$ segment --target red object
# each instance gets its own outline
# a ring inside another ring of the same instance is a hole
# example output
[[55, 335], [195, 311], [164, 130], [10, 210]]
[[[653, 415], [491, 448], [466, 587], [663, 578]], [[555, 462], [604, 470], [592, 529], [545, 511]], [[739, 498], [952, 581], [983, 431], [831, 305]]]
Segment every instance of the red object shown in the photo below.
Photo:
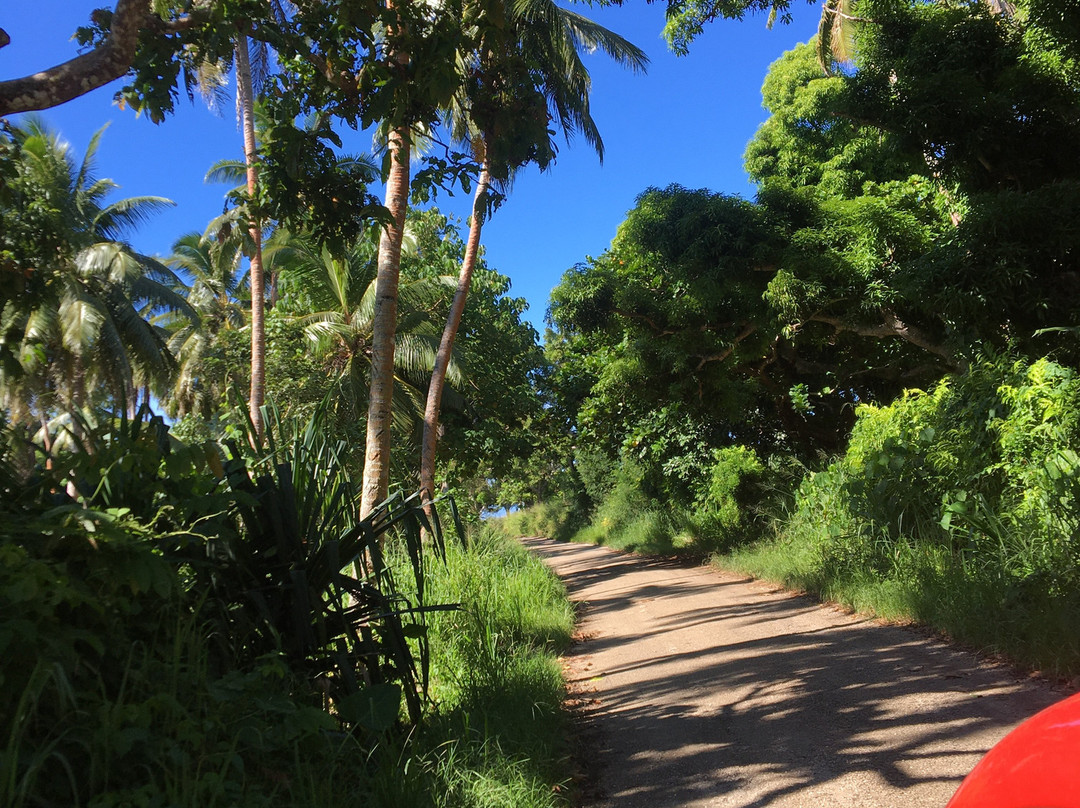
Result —
[[946, 808], [1080, 808], [1080, 693], [1042, 711], [1013, 730], [991, 749], [964, 780]]

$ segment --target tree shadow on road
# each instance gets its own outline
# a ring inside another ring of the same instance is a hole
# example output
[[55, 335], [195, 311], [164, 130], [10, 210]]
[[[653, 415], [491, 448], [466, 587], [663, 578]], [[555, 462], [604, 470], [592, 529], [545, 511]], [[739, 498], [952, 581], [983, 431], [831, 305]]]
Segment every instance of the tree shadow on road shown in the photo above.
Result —
[[1013, 725], [1063, 695], [1020, 681], [1004, 666], [992, 666], [907, 628], [879, 625], [823, 607], [806, 597], [779, 595], [749, 580], [705, 574], [677, 562], [585, 553], [579, 545], [530, 545], [558, 569], [573, 598], [587, 597], [585, 625], [616, 625], [576, 646], [570, 658], [571, 689], [599, 691], [585, 718], [596, 726], [607, 804], [656, 808], [697, 805], [767, 806], [820, 804], [941, 806], [982, 754]]

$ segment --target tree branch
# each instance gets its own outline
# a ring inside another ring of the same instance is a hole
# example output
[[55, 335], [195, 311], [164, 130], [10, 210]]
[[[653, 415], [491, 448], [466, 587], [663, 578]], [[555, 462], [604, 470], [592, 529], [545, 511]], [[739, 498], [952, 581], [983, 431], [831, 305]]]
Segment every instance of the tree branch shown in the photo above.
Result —
[[145, 24], [150, 8], [149, 0], [118, 0], [109, 33], [104, 42], [92, 50], [46, 70], [26, 77], [0, 82], [0, 116], [50, 108], [90, 92], [125, 74], [130, 67], [134, 58], [140, 30]]
[[861, 336], [875, 338], [897, 337], [943, 359], [954, 372], [961, 372], [966, 369], [966, 363], [957, 360], [954, 354], [943, 346], [932, 341], [925, 332], [900, 320], [895, 314], [887, 310], [882, 310], [883, 323], [875, 325], [860, 325], [847, 323], [840, 318], [821, 314], [810, 316], [807, 321], [820, 322], [831, 326], [838, 332], [844, 331]]
[[613, 308], [612, 312], [617, 315], [633, 320], [645, 323], [654, 331], [657, 336], [668, 336], [676, 333], [674, 330], [664, 329], [653, 319], [645, 315], [619, 308]]
[[700, 360], [695, 370], [700, 371], [707, 363], [715, 361], [723, 361], [730, 357], [738, 345], [744, 340], [757, 331], [757, 325], [753, 323], [748, 323], [728, 348], [718, 353], [701, 356], [698, 356]]

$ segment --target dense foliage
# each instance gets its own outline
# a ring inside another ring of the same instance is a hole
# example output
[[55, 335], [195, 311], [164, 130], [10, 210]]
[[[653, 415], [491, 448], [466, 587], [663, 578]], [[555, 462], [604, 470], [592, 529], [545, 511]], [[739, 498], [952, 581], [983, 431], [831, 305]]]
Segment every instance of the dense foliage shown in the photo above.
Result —
[[[345, 729], [363, 746], [365, 732], [383, 733], [397, 721], [400, 703], [414, 723], [422, 717], [429, 653], [424, 629], [423, 561], [414, 554], [412, 597], [407, 596], [382, 558], [380, 536], [403, 519], [413, 519], [411, 542], [419, 553], [418, 508], [388, 506], [369, 520], [357, 523], [343, 443], [327, 435], [321, 420], [276, 426], [268, 448], [243, 452], [237, 444], [188, 446], [171, 441], [160, 419], [139, 417], [85, 431], [78, 449], [44, 468], [33, 463], [33, 446], [5, 430], [4, 475], [4, 709], [13, 732], [5, 751], [5, 803], [89, 803], [101, 794], [114, 801], [153, 804], [154, 794], [233, 800], [269, 799], [280, 786], [259, 783], [258, 773], [287, 767], [299, 744], [327, 746], [326, 731]], [[241, 731], [250, 711], [266, 718]], [[195, 776], [206, 765], [218, 771], [217, 779]]]
[[[490, 538], [473, 550], [449, 549], [457, 580], [451, 580], [437, 512], [426, 514], [418, 497], [394, 497], [358, 522], [357, 507], [376, 254], [371, 230], [339, 254], [306, 234], [274, 233], [265, 250], [274, 303], [266, 320], [268, 391], [275, 405], [263, 411], [265, 439], [254, 430], [242, 401], [251, 369], [247, 235], [219, 220], [206, 236], [186, 234], [165, 261], [135, 254], [122, 239], [126, 231], [165, 199], [107, 200], [113, 184], [93, 176], [93, 142], [81, 163], [59, 137], [35, 121], [2, 132], [4, 273], [2, 363], [3, 449], [0, 459], [0, 648], [5, 724], [0, 801], [9, 804], [490, 805], [491, 793], [474, 793], [472, 774], [505, 790], [495, 804], [550, 805], [562, 777], [561, 680], [547, 654], [569, 631], [565, 600], [542, 571], [511, 555]], [[481, 263], [452, 374], [443, 475], [473, 520], [494, 472], [520, 450], [529, 420], [541, 407], [529, 379], [542, 361], [535, 331], [521, 320], [526, 303], [509, 295], [509, 280]], [[420, 404], [463, 245], [454, 224], [433, 209], [412, 214], [398, 338], [397, 485], [413, 488]], [[479, 604], [468, 580], [494, 573], [521, 580], [522, 592]], [[544, 710], [503, 716], [499, 699], [507, 687]], [[471, 619], [447, 624], [433, 649], [431, 614], [460, 606]], [[488, 649], [487, 666], [464, 673], [458, 658], [474, 646]], [[510, 643], [483, 643], [495, 623], [518, 633]], [[535, 639], [522, 620], [531, 613], [544, 623]], [[531, 739], [499, 728], [500, 719], [526, 730]], [[152, 405], [178, 419], [169, 429]], [[445, 600], [430, 605], [433, 584]]]
[[[11, 718], [1, 751], [3, 804], [208, 804], [479, 805], [467, 776], [473, 771], [506, 789], [502, 804], [548, 805], [561, 774], [561, 680], [548, 654], [568, 639], [571, 615], [559, 589], [539, 564], [487, 535], [468, 550], [455, 538], [447, 549], [436, 525], [425, 525], [437, 541], [424, 552], [418, 528], [427, 521], [418, 501], [389, 503], [362, 523], [355, 519], [356, 488], [344, 443], [331, 436], [323, 413], [306, 422], [274, 422], [269, 446], [255, 452], [233, 443], [186, 445], [170, 439], [160, 419], [139, 418], [87, 432], [82, 448], [47, 468], [32, 464], [32, 447], [8, 430], [0, 463], [3, 518], [0, 522], [0, 646], [4, 659], [0, 713]], [[495, 694], [512, 688], [536, 705], [528, 715], [508, 715]], [[423, 721], [428, 725], [412, 742], [397, 730]], [[494, 574], [503, 581], [499, 596], [478, 581]], [[531, 756], [528, 771], [512, 758], [526, 748]], [[413, 758], [421, 776], [401, 775]], [[398, 542], [383, 546], [387, 531], [398, 534]], [[460, 732], [471, 724], [484, 732]]]
[[912, 391], [888, 406], [863, 405], [846, 454], [824, 470], [807, 476], [798, 491], [795, 509], [779, 536], [759, 550], [735, 554], [733, 563], [889, 616], [918, 619], [938, 626], [962, 640], [1007, 653], [1049, 671], [1068, 672], [1080, 665], [1075, 627], [1080, 617], [1080, 547], [1080, 472], [1076, 450], [1080, 420], [1080, 391], [1076, 371], [1043, 359], [1029, 364], [1003, 358], [980, 364], [959, 379], [942, 381], [933, 391]]
[[[567, 271], [552, 295], [546, 350], [554, 368], [544, 377], [552, 447], [566, 471], [557, 496], [533, 489], [545, 504], [511, 517], [510, 526], [657, 553], [722, 551], [728, 562], [894, 616], [930, 622], [968, 640], [1056, 670], [1076, 670], [1077, 558], [1076, 362], [1077, 163], [1070, 157], [1080, 145], [1075, 14], [1048, 0], [1012, 3], [863, 1], [825, 4], [821, 40], [794, 48], [771, 67], [762, 96], [770, 115], [746, 149], [746, 169], [759, 188], [754, 202], [675, 186], [643, 191], [606, 252]], [[687, 45], [706, 20], [729, 13], [725, 3], [673, 4], [672, 37]]]

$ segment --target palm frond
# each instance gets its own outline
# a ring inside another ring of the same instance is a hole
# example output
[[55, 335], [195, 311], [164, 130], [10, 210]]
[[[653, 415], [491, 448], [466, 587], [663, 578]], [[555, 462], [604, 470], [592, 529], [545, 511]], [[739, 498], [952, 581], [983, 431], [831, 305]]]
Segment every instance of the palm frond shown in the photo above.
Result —
[[199, 314], [186, 298], [168, 286], [148, 277], [144, 276], [133, 280], [130, 289], [131, 293], [130, 300], [136, 304], [144, 302], [150, 304], [152, 311], [157, 311], [163, 308], [169, 311], [179, 313], [194, 322], [199, 322]]
[[76, 268], [79, 276], [84, 279], [97, 279], [111, 283], [124, 284], [141, 274], [142, 268], [139, 263], [123, 244], [109, 241], [95, 244], [76, 255]]
[[81, 355], [88, 351], [100, 332], [103, 325], [107, 318], [107, 313], [99, 300], [88, 294], [80, 285], [72, 284], [59, 306], [58, 315], [61, 328], [61, 339], [63, 347], [75, 355]]
[[855, 39], [857, 24], [863, 22], [854, 13], [855, 0], [825, 0], [817, 34], [817, 53], [819, 63], [826, 74], [832, 75], [834, 65], [848, 63], [854, 59], [856, 48]]
[[[576, 43], [590, 52], [600, 50], [606, 54], [619, 66], [630, 69], [633, 73], [646, 73], [650, 59], [644, 51], [620, 35], [582, 15], [564, 8], [557, 8], [559, 21], [573, 37]], [[517, 0], [522, 3], [527, 0]]]
[[214, 114], [220, 116], [231, 98], [229, 90], [229, 70], [231, 66], [230, 62], [225, 60], [217, 62], [202, 61], [195, 66], [194, 81], [203, 100], [209, 110]]
[[[111, 318], [116, 335], [115, 345], [110, 346], [114, 356], [127, 354], [131, 372], [143, 379], [161, 380], [168, 376], [176, 367], [176, 362], [160, 332], [144, 319], [131, 307], [119, 302]], [[103, 333], [108, 333], [111, 329], [104, 329]]]
[[229, 183], [239, 186], [246, 184], [246, 164], [243, 160], [229, 159], [222, 159], [213, 164], [204, 177], [204, 183]]
[[92, 134], [84, 153], [82, 162], [75, 178], [73, 186], [76, 190], [83, 189], [86, 184], [92, 177], [96, 161], [96, 155], [99, 148], [101, 139], [109, 124], [108, 122]]
[[183, 283], [173, 270], [157, 258], [140, 254], [134, 252], [133, 257], [142, 269], [146, 277], [173, 288], [183, 287]]
[[113, 239], [122, 237], [126, 232], [148, 221], [157, 213], [164, 209], [175, 206], [175, 202], [167, 198], [154, 196], [142, 196], [120, 200], [103, 208], [93, 219], [94, 230], [106, 238]]

